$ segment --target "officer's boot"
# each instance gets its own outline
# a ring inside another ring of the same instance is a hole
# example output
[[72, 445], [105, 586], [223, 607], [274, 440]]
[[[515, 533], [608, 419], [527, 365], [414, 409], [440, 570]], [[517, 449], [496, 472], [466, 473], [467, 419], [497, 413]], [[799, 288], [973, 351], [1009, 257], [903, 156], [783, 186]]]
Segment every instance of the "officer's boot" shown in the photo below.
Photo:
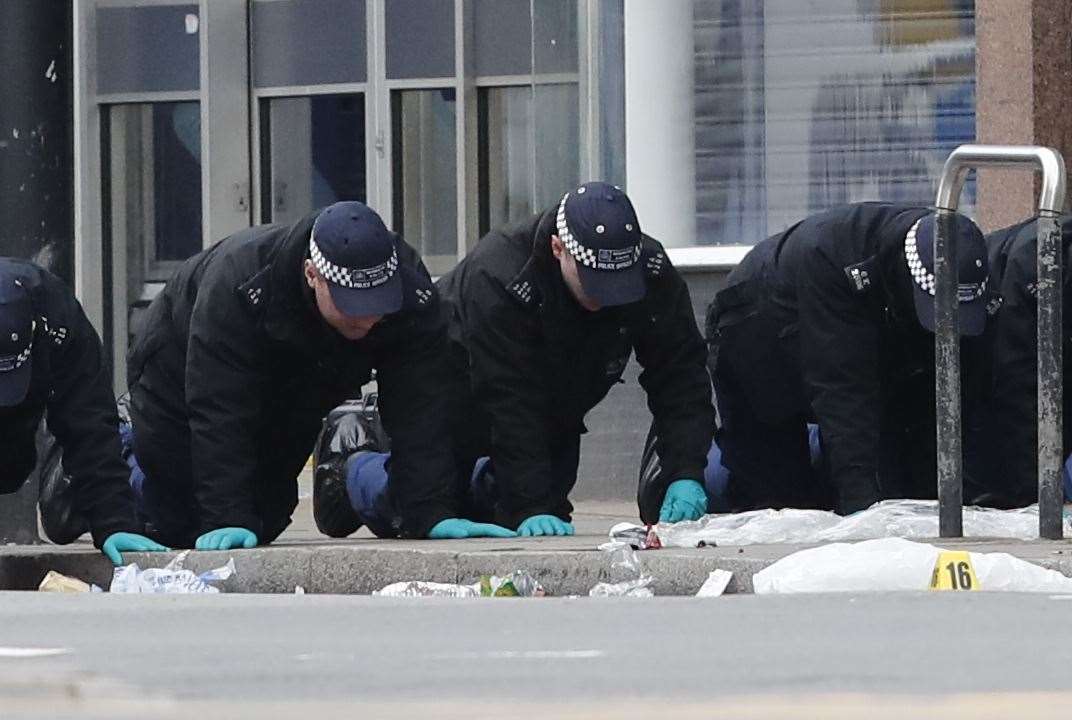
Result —
[[370, 392], [361, 400], [344, 403], [331, 411], [324, 423], [314, 449], [313, 515], [318, 529], [327, 536], [340, 538], [350, 535], [362, 526], [362, 520], [355, 510], [347, 490], [348, 461], [357, 453], [370, 452], [385, 452], [389, 450], [389, 442], [380, 421], [375, 394]]
[[39, 475], [39, 499], [38, 503], [42, 528], [47, 538], [52, 542], [58, 544], [69, 544], [88, 531], [88, 526], [83, 516], [75, 510], [75, 493], [72, 487], [71, 478], [64, 471], [62, 461], [62, 449], [54, 437], [43, 425], [38, 429], [37, 442], [38, 463], [36, 471]]

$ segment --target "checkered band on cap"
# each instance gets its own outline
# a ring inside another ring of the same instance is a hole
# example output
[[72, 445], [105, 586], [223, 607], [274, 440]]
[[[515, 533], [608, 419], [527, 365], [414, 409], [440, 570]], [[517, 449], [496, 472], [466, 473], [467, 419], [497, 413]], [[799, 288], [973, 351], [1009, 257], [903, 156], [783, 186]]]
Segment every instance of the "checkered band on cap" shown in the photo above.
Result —
[[18, 369], [24, 365], [29, 359], [32, 353], [32, 337], [36, 327], [36, 322], [32, 324], [31, 336], [31, 340], [24, 349], [14, 356], [0, 357], [0, 372], [10, 372]]
[[[921, 290], [932, 296], [935, 296], [935, 275], [926, 269], [920, 256], [917, 245], [917, 230], [923, 218], [915, 222], [906, 235], [905, 240], [905, 252], [906, 264], [914, 282]], [[958, 301], [962, 303], [973, 301], [985, 293], [988, 281], [984, 279], [981, 283], [963, 283], [958, 285]]]
[[[641, 246], [639, 242], [632, 249], [607, 249], [589, 248], [580, 243], [568, 227], [565, 215], [565, 205], [570, 193], [566, 193], [563, 197], [558, 208], [556, 221], [557, 225], [558, 237], [574, 258], [583, 265], [590, 268], [604, 270], [621, 270], [630, 267], [641, 258]], [[602, 234], [605, 230], [605, 225], [596, 225], [596, 232]], [[632, 224], [627, 224], [625, 230], [631, 232], [633, 229]], [[582, 187], [577, 191], [582, 194], [586, 188]]]
[[398, 267], [398, 259], [397, 250], [393, 249], [391, 255], [385, 263], [368, 268], [348, 268], [332, 263], [324, 256], [314, 238], [310, 238], [310, 258], [320, 274], [329, 282], [344, 287], [356, 289], [368, 289], [377, 287], [389, 281], [394, 274]]

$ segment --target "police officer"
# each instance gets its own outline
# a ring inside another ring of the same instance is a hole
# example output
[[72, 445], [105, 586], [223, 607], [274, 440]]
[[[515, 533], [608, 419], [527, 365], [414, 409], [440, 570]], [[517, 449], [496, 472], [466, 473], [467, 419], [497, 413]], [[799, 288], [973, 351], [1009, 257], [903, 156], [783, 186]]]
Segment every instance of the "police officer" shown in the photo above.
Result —
[[[770, 507], [825, 508], [851, 514], [887, 497], [933, 497], [935, 492], [934, 297], [933, 254], [936, 218], [930, 209], [879, 203], [863, 203], [836, 208], [808, 218], [755, 246], [729, 277], [707, 312], [709, 361], [721, 423], [717, 439], [729, 477], [729, 505], [736, 510]], [[974, 337], [983, 332], [987, 317], [987, 255], [982, 235], [970, 220], [956, 215], [954, 240], [958, 246], [960, 319], [966, 416], [975, 417], [971, 401], [980, 397], [984, 357]], [[807, 422], [817, 422], [822, 454], [821, 467], [813, 467], [807, 432]]]
[[290, 226], [261, 226], [239, 232], [186, 261], [151, 305], [129, 361], [134, 453], [144, 474], [143, 499], [149, 532], [173, 545], [211, 549], [249, 547], [273, 541], [287, 526], [297, 502], [297, 478], [311, 452], [322, 418], [339, 402], [357, 395], [376, 369], [383, 422], [393, 440], [392, 496], [403, 511], [399, 534], [423, 538], [441, 521], [455, 516], [452, 454], [446, 435], [445, 327], [435, 287], [415, 250], [387, 229], [378, 215], [360, 202], [339, 202]]
[[576, 481], [584, 417], [620, 379], [633, 351], [643, 369], [640, 379], [660, 433], [663, 471], [650, 488], [647, 513], [672, 521], [697, 518], [706, 511], [706, 498], [700, 482], [714, 424], [702, 339], [697, 328], [688, 289], [658, 242], [643, 233], [630, 200], [620, 189], [602, 182], [591, 182], [565, 193], [559, 203], [536, 216], [490, 233], [438, 284], [450, 314], [450, 335], [458, 377], [466, 379], [453, 407], [457, 417], [467, 419], [454, 425], [464, 467], [480, 456], [491, 457], [487, 470], [494, 479], [494, 520], [525, 535], [572, 534], [569, 494]]
[[[993, 359], [986, 447], [992, 451], [985, 466], [992, 476], [990, 483], [1000, 495], [996, 503], [1012, 507], [1021, 507], [1036, 502], [1038, 497], [1037, 453], [1037, 351], [1037, 219], [1033, 218], [987, 234], [993, 281], [998, 289], [1001, 302], [988, 331]], [[1072, 335], [1072, 273], [1064, 274], [1062, 338], [1066, 342]], [[1072, 216], [1067, 215], [1060, 217], [1066, 268], [1072, 243]], [[1067, 458], [1072, 450], [1072, 423], [1066, 420], [1063, 435], [1063, 456]], [[1063, 378], [1072, 377], [1072, 352], [1064, 352]], [[1064, 412], [1066, 418], [1072, 417], [1072, 392], [1064, 392]], [[1067, 468], [1065, 474], [1066, 497], [1071, 495], [1072, 484]]]
[[101, 342], [76, 298], [62, 281], [31, 262], [0, 257], [0, 493], [17, 492], [38, 463], [35, 435], [44, 417], [62, 452], [62, 474], [69, 476], [69, 502], [80, 521], [88, 523], [95, 545], [117, 565], [121, 564], [121, 551], [162, 551], [166, 549], [141, 534], [129, 482], [129, 471], [121, 458], [117, 411], [109, 372], [103, 360]]
[[[643, 234], [631, 202], [619, 188], [593, 181], [566, 193], [558, 204], [531, 218], [487, 234], [457, 267], [437, 282], [448, 317], [454, 383], [450, 390], [453, 436], [458, 472], [456, 494], [470, 519], [516, 530], [522, 536], [573, 534], [569, 494], [576, 481], [584, 416], [619, 382], [633, 351], [644, 370], [639, 377], [660, 434], [661, 472], [646, 485], [642, 515], [670, 521], [699, 518], [707, 508], [701, 479], [715, 423], [702, 338], [696, 325], [688, 290], [659, 243]], [[346, 472], [329, 473], [330, 461], [319, 465], [314, 497], [320, 527], [329, 534], [346, 535], [348, 526], [336, 520], [351, 512], [381, 536], [377, 528], [394, 510], [379, 498], [389, 484], [381, 468], [386, 459], [374, 425], [353, 412], [345, 425], [343, 408], [337, 421], [326, 426], [322, 447], [348, 444], [357, 451], [347, 461]], [[462, 527], [453, 537], [471, 537]]]

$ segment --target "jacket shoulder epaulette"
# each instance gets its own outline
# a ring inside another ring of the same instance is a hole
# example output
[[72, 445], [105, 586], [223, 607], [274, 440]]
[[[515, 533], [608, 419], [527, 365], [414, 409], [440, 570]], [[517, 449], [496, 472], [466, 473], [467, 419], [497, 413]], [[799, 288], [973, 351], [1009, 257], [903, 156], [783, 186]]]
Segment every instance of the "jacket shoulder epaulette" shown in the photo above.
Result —
[[526, 308], [536, 307], [539, 303], [539, 293], [536, 283], [534, 270], [530, 260], [518, 274], [505, 285], [507, 292], [513, 299]]
[[650, 278], [658, 278], [665, 272], [669, 264], [669, 260], [662, 245], [646, 235], [642, 237], [641, 246], [641, 260], [644, 264], [645, 275]]
[[266, 306], [270, 290], [271, 270], [272, 265], [268, 265], [257, 272], [245, 281], [236, 287], [236, 291], [244, 306], [255, 312], [260, 312]]
[[26, 283], [35, 307], [36, 330], [55, 347], [60, 348], [65, 346], [71, 334], [69, 325], [70, 313], [66, 305], [73, 300], [73, 296], [60, 281], [47, 273], [40, 272], [37, 277], [25, 277], [15, 281], [20, 284]]

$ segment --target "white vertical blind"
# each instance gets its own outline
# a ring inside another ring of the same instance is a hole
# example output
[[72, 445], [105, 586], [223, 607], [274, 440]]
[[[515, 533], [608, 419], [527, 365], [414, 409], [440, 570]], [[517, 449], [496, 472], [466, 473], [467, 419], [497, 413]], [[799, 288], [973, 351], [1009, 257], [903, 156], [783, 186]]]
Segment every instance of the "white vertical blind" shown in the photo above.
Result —
[[[808, 215], [841, 203], [869, 200], [932, 203], [944, 157], [957, 145], [975, 140], [974, 0], [695, 0], [697, 242], [704, 245], [752, 244]], [[962, 204], [969, 213], [974, 203], [974, 185], [969, 183]]]

